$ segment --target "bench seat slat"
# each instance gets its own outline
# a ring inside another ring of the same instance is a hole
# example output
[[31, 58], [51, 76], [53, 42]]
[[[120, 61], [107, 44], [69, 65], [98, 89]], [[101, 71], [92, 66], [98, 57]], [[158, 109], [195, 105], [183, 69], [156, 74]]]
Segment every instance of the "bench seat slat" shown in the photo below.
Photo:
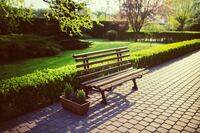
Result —
[[145, 75], [143, 74], [147, 72], [143, 71], [138, 73], [137, 74], [126, 77], [120, 80], [118, 80], [109, 84], [107, 84], [103, 86], [100, 87], [100, 89], [104, 91], [105, 90], [109, 89], [113, 87], [115, 87], [123, 83], [131, 80], [139, 77], [143, 75]]
[[86, 84], [86, 86], [90, 86], [99, 87], [103, 85], [107, 84], [111, 82], [115, 82], [113, 81], [118, 80], [120, 79], [125, 77], [123, 76], [127, 77], [125, 76], [131, 75], [135, 73], [137, 73], [143, 70], [138, 69], [140, 70], [136, 69], [130, 69], [124, 72], [120, 73], [119, 73], [115, 75], [108, 77], [102, 79], [94, 82], [92, 82], [88, 84]]
[[135, 70], [137, 69], [130, 68], [117, 72], [104, 76], [99, 77], [88, 81], [82, 82], [82, 86], [83, 85], [87, 86], [94, 82], [100, 81], [100, 80], [111, 77], [118, 74], [127, 72], [131, 70]]

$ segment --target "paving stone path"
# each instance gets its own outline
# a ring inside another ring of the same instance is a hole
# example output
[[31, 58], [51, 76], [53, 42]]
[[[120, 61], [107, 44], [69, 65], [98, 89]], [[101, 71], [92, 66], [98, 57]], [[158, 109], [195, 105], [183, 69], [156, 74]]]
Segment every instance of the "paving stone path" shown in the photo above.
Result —
[[6, 122], [0, 124], [0, 132], [7, 133], [11, 132], [16, 133], [30, 132], [33, 133], [63, 133], [67, 132], [78, 133], [93, 132], [91, 133], [100, 132], [104, 133], [115, 132], [129, 132], [134, 133], [143, 132], [141, 133], [158, 132], [163, 133], [167, 132], [176, 133], [180, 132], [185, 133], [200, 133], [200, 51], [172, 61], [150, 69], [150, 73], [146, 75], [141, 79], [138, 80], [139, 91], [131, 92], [132, 82], [128, 82], [116, 88], [113, 92], [109, 92], [108, 99], [108, 105], [106, 106], [99, 103], [101, 99], [100, 94], [96, 93], [92, 94], [90, 100], [92, 103], [88, 115], [80, 117], [66, 111], [61, 107], [60, 103], [56, 103], [50, 106], [22, 116], [10, 121]]

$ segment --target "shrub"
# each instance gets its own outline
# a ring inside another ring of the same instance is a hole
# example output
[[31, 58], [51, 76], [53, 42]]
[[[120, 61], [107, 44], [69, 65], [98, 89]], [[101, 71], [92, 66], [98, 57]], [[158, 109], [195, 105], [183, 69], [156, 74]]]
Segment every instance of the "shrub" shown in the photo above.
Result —
[[63, 50], [77, 50], [87, 48], [91, 45], [91, 42], [87, 41], [84, 41], [76, 39], [66, 39], [68, 40], [64, 40], [60, 42], [60, 44]]
[[45, 106], [54, 102], [58, 100], [59, 96], [62, 94], [65, 84], [70, 81], [71, 77], [71, 75], [74, 75], [77, 71], [75, 66], [73, 65], [69, 65], [60, 68], [54, 69], [47, 69], [39, 71], [34, 72], [34, 73], [19, 77], [14, 77], [9, 79], [3, 80], [0, 81], [0, 121], [5, 120], [35, 109]]
[[78, 90], [76, 96], [79, 103], [84, 103], [86, 99], [86, 95], [84, 91], [85, 90]]
[[200, 39], [196, 39], [192, 40], [186, 41], [174, 43], [166, 45], [159, 46], [144, 50], [136, 52], [132, 52], [131, 55], [131, 61], [133, 62], [134, 66], [139, 67], [149, 67], [157, 65], [162, 63], [171, 59], [173, 59], [180, 56], [193, 51], [200, 49]]
[[43, 37], [32, 35], [15, 34], [11, 34], [9, 35], [1, 35], [0, 38], [0, 44], [1, 42], [0, 49], [0, 60], [2, 61], [15, 60], [27, 58], [42, 57], [47, 56], [51, 56], [57, 54], [61, 51], [61, 47], [54, 42], [52, 37]]
[[106, 38], [110, 40], [111, 41], [115, 41], [118, 37], [118, 32], [114, 30], [109, 30], [108, 32], [107, 30], [106, 37]]
[[165, 26], [160, 24], [154, 23], [150, 23], [146, 25], [142, 28], [142, 31], [153, 32], [161, 32], [166, 31], [166, 30]]
[[101, 25], [100, 25], [95, 22], [94, 21], [93, 28], [91, 30], [85, 31], [83, 32], [86, 34], [88, 34], [94, 37], [101, 37], [101, 38], [105, 36], [103, 35], [105, 35], [107, 31], [112, 30], [113, 30], [117, 31], [121, 33], [125, 32], [128, 28], [128, 26], [129, 26], [127, 21], [114, 21], [116, 22], [110, 21], [100, 21]]
[[69, 97], [74, 91], [73, 88], [70, 83], [66, 83], [65, 86], [64, 91], [65, 97]]
[[158, 42], [175, 42], [187, 40], [198, 39], [200, 38], [200, 32], [138, 32], [140, 33], [132, 32], [125, 32], [127, 33], [119, 34], [119, 39], [124, 40], [133, 40], [140, 39], [140, 41], [146, 41], [146, 39], [149, 41], [153, 39]]

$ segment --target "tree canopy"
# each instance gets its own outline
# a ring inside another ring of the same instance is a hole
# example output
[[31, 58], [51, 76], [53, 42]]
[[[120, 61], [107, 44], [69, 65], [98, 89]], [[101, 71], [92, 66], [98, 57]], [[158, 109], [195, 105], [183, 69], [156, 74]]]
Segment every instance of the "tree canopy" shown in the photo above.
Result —
[[145, 23], [147, 23], [148, 20], [154, 19], [160, 10], [162, 8], [163, 4], [162, 0], [122, 0], [122, 3], [120, 7], [121, 16], [124, 18], [126, 18], [129, 22], [133, 31], [138, 32], [139, 32]]
[[26, 8], [24, 4], [24, 0], [0, 0], [0, 17], [1, 21], [4, 21], [7, 25], [9, 27], [9, 31], [13, 31], [16, 30], [19, 24], [20, 20], [27, 21], [31, 21], [31, 20], [33, 17], [32, 9], [31, 7], [27, 8]]
[[47, 16], [57, 20], [59, 24], [62, 31], [67, 33], [72, 36], [72, 35], [77, 34], [81, 34], [81, 32], [82, 28], [91, 29], [93, 25], [92, 21], [88, 13], [88, 9], [86, 7], [84, 3], [78, 3], [73, 0], [43, 0], [48, 3], [49, 3], [50, 9], [50, 11], [48, 15]]
[[169, 0], [167, 1], [168, 9], [168, 15], [169, 27], [173, 30], [179, 30], [181, 31], [195, 23], [197, 23], [198, 18], [199, 14], [200, 7], [199, 4], [200, 2], [197, 0]]

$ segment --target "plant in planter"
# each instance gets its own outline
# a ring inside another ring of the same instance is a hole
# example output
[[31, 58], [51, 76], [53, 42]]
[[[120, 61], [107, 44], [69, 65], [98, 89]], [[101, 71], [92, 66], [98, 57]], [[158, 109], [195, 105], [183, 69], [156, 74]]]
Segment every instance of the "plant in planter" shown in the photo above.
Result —
[[67, 82], [66, 86], [65, 84], [64, 95], [60, 96], [60, 100], [62, 104], [63, 108], [64, 108], [71, 111], [71, 112], [75, 113], [79, 115], [83, 115], [87, 113], [89, 109], [90, 102], [86, 100], [86, 96], [84, 91], [82, 90], [77, 90], [77, 92], [74, 92], [74, 91], [73, 87], [69, 84]]

